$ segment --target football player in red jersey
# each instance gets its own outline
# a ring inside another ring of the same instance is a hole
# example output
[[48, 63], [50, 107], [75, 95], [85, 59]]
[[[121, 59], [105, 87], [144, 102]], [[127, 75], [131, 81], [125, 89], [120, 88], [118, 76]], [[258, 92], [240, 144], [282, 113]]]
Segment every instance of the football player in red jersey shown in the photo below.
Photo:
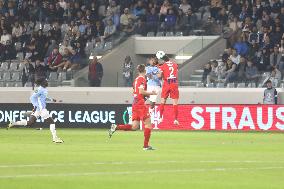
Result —
[[120, 130], [135, 130], [139, 129], [140, 123], [140, 121], [143, 121], [145, 126], [144, 133], [144, 143], [143, 150], [153, 150], [155, 149], [150, 146], [149, 147], [149, 142], [151, 134], [152, 127], [149, 112], [147, 107], [145, 104], [145, 96], [153, 95], [157, 95], [155, 91], [151, 92], [147, 92], [147, 82], [145, 78], [146, 72], [145, 65], [141, 64], [142, 65], [138, 65], [137, 69], [139, 74], [136, 78], [133, 83], [133, 96], [134, 98], [132, 106], [132, 125], [128, 124], [124, 125], [120, 125], [112, 124], [110, 129], [109, 132], [109, 137], [111, 138], [115, 131]]
[[161, 123], [163, 120], [163, 118], [164, 106], [168, 97], [169, 97], [173, 99], [174, 119], [174, 123], [175, 125], [179, 125], [178, 119], [178, 102], [179, 98], [178, 79], [178, 65], [174, 61], [170, 60], [168, 56], [163, 52], [159, 50], [159, 57], [156, 57], [161, 59], [165, 62], [160, 66], [160, 75], [163, 79], [163, 83], [161, 95], [160, 112], [160, 118], [159, 122]]

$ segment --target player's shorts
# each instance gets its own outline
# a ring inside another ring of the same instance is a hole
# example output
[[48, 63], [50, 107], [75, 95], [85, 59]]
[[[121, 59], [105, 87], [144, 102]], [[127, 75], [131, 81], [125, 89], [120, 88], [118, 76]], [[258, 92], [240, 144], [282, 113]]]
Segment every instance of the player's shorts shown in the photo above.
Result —
[[132, 121], [143, 121], [150, 117], [149, 111], [146, 105], [133, 105], [132, 108]]
[[158, 93], [159, 93], [160, 89], [160, 87], [158, 86], [147, 86], [147, 91], [150, 92], [155, 91], [157, 94], [157, 95], [150, 95], [148, 100], [151, 102], [157, 103], [155, 102], [157, 102]]
[[40, 118], [46, 119], [50, 117], [49, 113], [48, 113], [47, 109], [42, 109], [41, 111], [37, 110], [30, 115], [37, 117], [36, 118], [42, 117]]
[[169, 97], [173, 99], [178, 99], [179, 97], [179, 92], [178, 85], [177, 83], [173, 83], [167, 84], [169, 83], [164, 82], [162, 89], [161, 98], [167, 99]]

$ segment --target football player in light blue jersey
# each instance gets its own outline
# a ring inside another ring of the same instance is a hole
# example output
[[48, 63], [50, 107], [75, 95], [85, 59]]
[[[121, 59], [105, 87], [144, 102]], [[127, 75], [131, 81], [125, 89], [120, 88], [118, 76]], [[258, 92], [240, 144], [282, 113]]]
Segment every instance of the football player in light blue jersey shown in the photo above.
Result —
[[157, 102], [157, 97], [160, 90], [161, 85], [161, 81], [157, 74], [159, 73], [158, 62], [158, 58], [157, 60], [156, 56], [151, 56], [149, 59], [149, 64], [146, 68], [147, 86], [147, 91], [154, 91], [158, 94], [154, 95], [150, 95], [149, 99], [150, 103], [150, 108], [149, 112], [152, 113], [155, 106], [156, 100]]
[[29, 121], [25, 120], [23, 120], [15, 122], [10, 122], [8, 126], [8, 128], [10, 128], [16, 125], [30, 126], [34, 124], [39, 117], [43, 118], [45, 122], [50, 124], [50, 129], [52, 136], [52, 138], [53, 142], [58, 143], [63, 143], [63, 139], [62, 141], [56, 134], [56, 130], [54, 121], [50, 115], [49, 114], [46, 108], [46, 102], [50, 101], [55, 102], [56, 102], [56, 100], [48, 97], [48, 91], [47, 89], [48, 83], [46, 79], [38, 81], [37, 82], [40, 86], [34, 91], [30, 98], [31, 103], [34, 107], [34, 109], [32, 113], [29, 118]]

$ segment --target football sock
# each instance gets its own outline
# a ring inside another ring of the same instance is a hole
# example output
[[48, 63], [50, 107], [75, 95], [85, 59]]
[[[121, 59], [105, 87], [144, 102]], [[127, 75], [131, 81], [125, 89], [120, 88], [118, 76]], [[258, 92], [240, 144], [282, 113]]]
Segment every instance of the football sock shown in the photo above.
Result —
[[14, 122], [11, 124], [16, 125], [21, 125], [26, 126], [27, 125], [27, 121], [26, 120], [22, 120], [20, 121]]
[[178, 106], [177, 105], [173, 105], [174, 111], [174, 117], [176, 121], [178, 117]]
[[151, 129], [149, 128], [145, 128], [144, 131], [144, 148], [147, 148], [149, 146], [149, 142], [151, 134]]
[[123, 130], [128, 131], [132, 130], [132, 125], [128, 124], [124, 125], [118, 125], [116, 129], [117, 130]]
[[57, 138], [56, 131], [55, 124], [50, 124], [50, 130], [54, 141], [55, 138]]
[[160, 117], [163, 117], [164, 108], [164, 104], [161, 103], [160, 106], [159, 111], [160, 109]]

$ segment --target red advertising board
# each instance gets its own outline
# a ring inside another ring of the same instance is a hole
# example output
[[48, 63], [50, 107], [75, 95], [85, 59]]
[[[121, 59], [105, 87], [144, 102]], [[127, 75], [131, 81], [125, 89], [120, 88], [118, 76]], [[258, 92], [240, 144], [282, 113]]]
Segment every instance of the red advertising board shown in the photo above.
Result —
[[174, 119], [173, 114], [173, 109], [171, 105], [166, 105], [164, 113], [164, 118], [162, 123], [158, 124], [159, 110], [157, 106], [155, 109], [155, 113], [152, 117], [152, 121], [155, 129], [166, 130], [222, 130], [226, 131], [235, 130], [263, 131], [269, 130], [278, 131], [284, 131], [284, 106], [278, 105], [179, 105], [179, 114], [178, 119], [180, 124], [181, 125], [177, 126], [173, 124]]

